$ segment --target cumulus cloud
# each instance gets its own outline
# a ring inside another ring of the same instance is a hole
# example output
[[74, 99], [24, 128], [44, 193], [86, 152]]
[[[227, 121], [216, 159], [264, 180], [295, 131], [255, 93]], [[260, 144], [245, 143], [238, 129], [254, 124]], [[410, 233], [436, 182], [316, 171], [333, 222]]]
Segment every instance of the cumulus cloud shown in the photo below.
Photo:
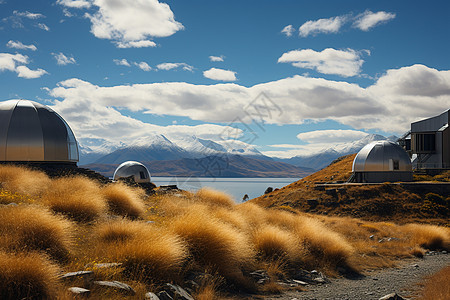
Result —
[[309, 35], [315, 35], [319, 33], [336, 33], [340, 30], [343, 25], [347, 20], [347, 16], [338, 16], [326, 19], [312, 20], [305, 22], [299, 29], [299, 35], [302, 37], [306, 37]]
[[225, 57], [226, 56], [220, 55], [222, 56], [209, 56], [210, 61], [213, 62], [223, 62]]
[[22, 12], [20, 12], [16, 10], [12, 12], [15, 16], [28, 18], [29, 19], [35, 19], [44, 18], [45, 16], [39, 13], [32, 13], [28, 11]]
[[152, 47], [156, 47], [156, 43], [150, 40], [142, 40], [138, 41], [123, 41], [117, 42], [115, 43], [118, 48], [139, 48]]
[[115, 59], [113, 60], [116, 65], [126, 66], [129, 67], [131, 66], [129, 62], [125, 59]]
[[327, 48], [320, 52], [315, 51], [311, 49], [295, 50], [284, 53], [278, 60], [279, 63], [290, 63], [294, 66], [300, 68], [314, 69], [318, 72], [325, 74], [334, 74], [346, 77], [355, 76], [360, 74], [362, 65], [364, 61], [361, 58], [361, 53], [351, 49], [343, 50], [338, 50], [331, 48]]
[[334, 144], [354, 141], [362, 138], [368, 135], [366, 132], [354, 130], [316, 130], [318, 131], [313, 131], [301, 133], [297, 135], [297, 138], [303, 141], [308, 143], [321, 144]]
[[364, 31], [367, 31], [376, 26], [387, 22], [390, 20], [394, 19], [397, 15], [394, 13], [390, 13], [383, 11], [381, 11], [374, 13], [368, 10], [363, 13], [357, 16], [355, 21], [353, 24], [353, 26], [360, 29]]
[[160, 63], [162, 64], [158, 64], [157, 67], [160, 70], [166, 70], [166, 71], [180, 68], [180, 66], [183, 70], [188, 71], [193, 71], [194, 67], [185, 63]]
[[292, 36], [292, 35], [295, 31], [295, 27], [294, 29], [293, 25], [288, 25], [284, 27], [281, 32], [282, 33], [286, 35], [288, 37]]
[[203, 72], [204, 77], [205, 77], [209, 79], [220, 81], [235, 81], [237, 80], [236, 76], [236, 72], [228, 70], [220, 69], [216, 68], [212, 68], [208, 70]]
[[133, 63], [142, 70], [145, 71], [150, 71], [153, 69], [147, 64], [149, 63], [143, 62], [135, 63], [137, 62]]
[[57, 62], [58, 65], [62, 65], [62, 66], [70, 64], [76, 64], [76, 60], [72, 57], [68, 57], [61, 52], [59, 53], [52, 53], [53, 56]]
[[[318, 121], [330, 119], [358, 130], [379, 130], [401, 134], [409, 128], [411, 122], [438, 114], [447, 109], [450, 102], [450, 71], [441, 71], [421, 65], [406, 67], [388, 71], [371, 86], [365, 88], [345, 82], [300, 76], [291, 77], [247, 87], [232, 83], [226, 83], [210, 85], [197, 85], [181, 82], [170, 82], [102, 87], [77, 79], [72, 79], [61, 82], [50, 92], [53, 97], [64, 99], [60, 102], [73, 106], [78, 104], [79, 118], [83, 118], [81, 111], [85, 112], [84, 106], [90, 107], [91, 103], [104, 107], [123, 107], [136, 112], [187, 117], [193, 120], [218, 123], [236, 122], [237, 117], [241, 123], [260, 119], [269, 124], [301, 124], [308, 120]], [[263, 92], [269, 100], [255, 106], [254, 101]], [[426, 80], [431, 76], [431, 81]]]
[[58, 4], [68, 7], [73, 8], [90, 8], [91, 6], [91, 1], [85, 0], [58, 0], [57, 3]]
[[41, 29], [45, 31], [50, 31], [50, 29], [46, 24], [42, 23], [38, 23], [36, 26]]
[[42, 69], [32, 70], [25, 66], [29, 61], [28, 57], [20, 54], [0, 53], [0, 71], [10, 71], [18, 73], [18, 77], [29, 79], [36, 78], [40, 77], [48, 73]]
[[96, 8], [96, 13], [86, 12], [85, 15], [91, 22], [91, 33], [98, 38], [112, 40], [120, 48], [131, 48], [154, 47], [157, 45], [150, 39], [160, 37], [168, 37], [185, 28], [181, 23], [175, 20], [175, 16], [168, 4], [159, 2], [158, 0], [138, 0], [130, 1], [100, 0], [82, 1], [58, 0], [57, 3], [66, 7], [77, 8]]
[[36, 51], [37, 49], [37, 47], [36, 46], [31, 44], [32, 45], [26, 45], [19, 41], [15, 41], [11, 40], [5, 45], [9, 48], [19, 49], [23, 50], [27, 50]]
[[23, 66], [18, 66], [16, 69], [17, 74], [18, 72], [18, 77], [24, 78], [27, 79], [31, 79], [38, 78], [44, 75], [44, 74], [48, 74], [48, 72], [42, 69], [32, 70], [27, 67], [22, 65]]

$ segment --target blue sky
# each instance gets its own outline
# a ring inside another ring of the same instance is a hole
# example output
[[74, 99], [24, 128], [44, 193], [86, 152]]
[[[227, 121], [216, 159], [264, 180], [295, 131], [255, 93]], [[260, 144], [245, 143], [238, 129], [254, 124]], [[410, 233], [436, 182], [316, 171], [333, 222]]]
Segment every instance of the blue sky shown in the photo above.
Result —
[[439, 113], [450, 107], [450, 5], [448, 1], [232, 1], [170, 1], [66, 0], [50, 1], [0, 0], [0, 101], [21, 98], [37, 101], [51, 106], [67, 120], [81, 143], [94, 140], [98, 143], [128, 143], [151, 134], [163, 134], [176, 141], [189, 134], [222, 142], [224, 136], [251, 143], [266, 154], [283, 157], [311, 153], [340, 142], [358, 139], [369, 133], [400, 134], [408, 129], [410, 122]]

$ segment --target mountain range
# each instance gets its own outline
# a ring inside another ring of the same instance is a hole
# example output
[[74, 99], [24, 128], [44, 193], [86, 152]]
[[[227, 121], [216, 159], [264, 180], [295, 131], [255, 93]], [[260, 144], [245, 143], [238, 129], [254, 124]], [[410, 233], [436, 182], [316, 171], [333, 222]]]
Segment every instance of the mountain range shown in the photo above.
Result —
[[100, 140], [83, 140], [84, 144], [80, 145], [80, 165], [97, 171], [107, 176], [111, 176], [118, 165], [125, 161], [132, 160], [144, 163], [149, 169], [153, 176], [177, 176], [224, 177], [303, 177], [325, 167], [333, 160], [343, 155], [355, 153], [370, 142], [380, 140], [396, 140], [396, 136], [387, 138], [381, 135], [371, 134], [359, 140], [348, 143], [342, 143], [311, 155], [297, 156], [290, 158], [279, 158], [265, 156], [253, 146], [239, 140], [215, 141], [200, 138], [193, 136], [188, 136], [171, 140], [165, 136], [157, 134], [138, 139], [127, 145], [122, 143], [116, 144]]

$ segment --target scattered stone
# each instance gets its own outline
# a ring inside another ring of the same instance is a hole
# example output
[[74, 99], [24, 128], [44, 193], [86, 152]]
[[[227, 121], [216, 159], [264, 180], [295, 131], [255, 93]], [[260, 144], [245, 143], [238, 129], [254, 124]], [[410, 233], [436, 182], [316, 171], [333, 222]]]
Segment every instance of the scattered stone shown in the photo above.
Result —
[[307, 283], [306, 282], [294, 279], [292, 281], [300, 285], [305, 286], [309, 284]]
[[273, 188], [271, 187], [269, 187], [265, 190], [264, 194], [268, 194], [272, 192], [273, 190]]
[[122, 263], [97, 263], [99, 264], [94, 264], [94, 268], [109, 268], [118, 267], [122, 266]]
[[152, 221], [148, 221], [145, 223], [150, 224], [154, 224], [156, 222]]
[[135, 295], [136, 293], [134, 289], [130, 286], [124, 283], [116, 281], [94, 281], [94, 284], [100, 286], [113, 288], [120, 291], [125, 294], [130, 295]]
[[375, 235], [371, 235], [370, 237], [369, 235], [369, 239], [374, 239], [375, 237]]
[[79, 278], [83, 278], [85, 287], [89, 287], [91, 285], [94, 278], [94, 272], [92, 271], [78, 271], [76, 272], [70, 272], [65, 274], [61, 276], [61, 279], [66, 280], [73, 280]]
[[91, 291], [87, 289], [78, 287], [71, 287], [67, 289], [72, 293], [72, 294], [84, 296], [89, 296]]
[[160, 300], [173, 300], [173, 296], [172, 298], [166, 291], [162, 291], [158, 293], [157, 296]]
[[167, 283], [166, 282], [165, 290], [171, 297], [175, 299], [188, 300], [194, 300], [194, 299], [188, 292], [178, 285]]
[[270, 279], [270, 278], [265, 270], [257, 270], [249, 274], [258, 284], [263, 284], [271, 280]]
[[443, 249], [442, 254], [447, 254], [447, 251], [444, 250]]
[[18, 204], [14, 202], [12, 202], [6, 205], [7, 206], [18, 206]]
[[160, 300], [160, 298], [155, 294], [151, 292], [148, 292], [144, 295], [144, 299], [147, 300]]
[[386, 295], [378, 299], [381, 300], [405, 300], [404, 298], [395, 293], [391, 293], [391, 294]]
[[419, 265], [418, 264], [414, 264], [412, 265], [411, 266], [411, 267], [418, 268], [419, 268]]

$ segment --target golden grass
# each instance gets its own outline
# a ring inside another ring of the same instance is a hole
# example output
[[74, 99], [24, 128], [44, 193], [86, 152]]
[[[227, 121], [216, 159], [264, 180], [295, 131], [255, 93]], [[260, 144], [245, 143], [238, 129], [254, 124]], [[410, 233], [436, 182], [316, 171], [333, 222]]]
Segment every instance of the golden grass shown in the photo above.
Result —
[[142, 199], [145, 194], [143, 190], [136, 188], [132, 188], [120, 182], [106, 185], [102, 190], [102, 192], [109, 206], [110, 210], [114, 213], [122, 216], [126, 216], [134, 218], [139, 217], [144, 213], [145, 209], [144, 203]]
[[217, 270], [219, 274], [229, 279], [233, 279], [242, 277], [241, 268], [250, 268], [253, 262], [254, 253], [251, 248], [248, 237], [231, 226], [211, 216], [206, 209], [196, 209], [188, 212], [172, 221], [168, 226], [171, 230], [183, 238], [187, 243], [190, 251], [195, 261], [204, 266]]
[[50, 186], [44, 194], [41, 199], [42, 202], [53, 210], [53, 211], [61, 213], [77, 221], [88, 222], [97, 218], [105, 212], [107, 207], [106, 202], [97, 183], [84, 177], [66, 177], [53, 180]]
[[417, 299], [428, 300], [445, 300], [449, 299], [450, 293], [450, 285], [448, 284], [450, 280], [450, 266], [447, 266], [437, 273], [431, 276], [425, 281], [425, 285], [423, 290], [421, 294]]
[[37, 206], [21, 205], [19, 206], [9, 206], [0, 208], [0, 248], [18, 251], [45, 251], [54, 258], [60, 260], [67, 259], [72, 245], [72, 233], [73, 227], [71, 223], [59, 216], [56, 216], [46, 209]]
[[47, 175], [42, 172], [29, 169], [25, 167], [8, 165], [2, 165], [0, 168], [0, 185], [4, 188], [15, 193], [26, 194], [34, 196], [38, 195], [45, 191], [48, 187], [51, 182]]
[[187, 257], [187, 252], [186, 247], [182, 239], [176, 235], [168, 231], [143, 222], [122, 220], [99, 226], [98, 231], [98, 240], [97, 249], [94, 250], [98, 256], [122, 263], [125, 270], [133, 279], [140, 278], [144, 280], [148, 280], [152, 279], [156, 281], [165, 280], [172, 280], [179, 277], [181, 268]]
[[200, 188], [195, 194], [196, 200], [207, 204], [213, 206], [222, 206], [232, 208], [235, 204], [235, 203], [229, 194], [209, 188]]
[[445, 250], [450, 250], [450, 229], [433, 225], [407, 224], [409, 225], [402, 226], [404, 230], [412, 234], [412, 242], [424, 248], [434, 250], [440, 249]]
[[58, 283], [57, 277], [59, 272], [59, 268], [42, 255], [35, 253], [7, 253], [0, 250], [0, 294], [1, 298], [6, 300], [27, 299], [56, 299]]
[[253, 242], [256, 250], [267, 260], [276, 260], [285, 258], [295, 263], [303, 254], [303, 249], [296, 237], [290, 232], [274, 226], [269, 225], [255, 231], [253, 235]]

